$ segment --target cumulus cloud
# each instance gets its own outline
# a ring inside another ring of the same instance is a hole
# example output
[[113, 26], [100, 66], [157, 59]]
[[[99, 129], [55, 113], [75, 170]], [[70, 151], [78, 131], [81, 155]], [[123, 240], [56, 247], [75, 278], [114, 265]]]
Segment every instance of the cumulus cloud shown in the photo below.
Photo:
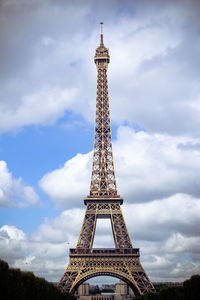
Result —
[[114, 144], [114, 148], [116, 167], [116, 171], [118, 178], [120, 192], [128, 202], [141, 202], [153, 200], [159, 198], [169, 196], [178, 193], [184, 193], [199, 197], [199, 186], [198, 184], [200, 176], [199, 170], [200, 160], [200, 153], [196, 147], [199, 143], [198, 139], [183, 137], [174, 137], [164, 134], [150, 134], [146, 132], [136, 132], [127, 126], [119, 128], [116, 142]]
[[61, 215], [54, 219], [46, 219], [44, 223], [39, 227], [37, 231], [30, 235], [25, 234], [22, 230], [14, 226], [6, 225], [0, 228], [0, 257], [8, 262], [12, 267], [19, 267], [23, 270], [33, 271], [37, 276], [44, 277], [50, 281], [58, 281], [65, 269], [68, 259], [69, 251], [69, 247], [75, 247], [82, 221], [84, 210], [77, 209], [62, 212]]
[[[181, 193], [188, 194], [196, 197], [200, 196], [199, 182], [200, 176], [200, 153], [198, 147], [199, 143], [198, 139], [183, 137], [172, 137], [168, 135], [155, 134], [151, 134], [142, 131], [136, 132], [131, 128], [127, 126], [118, 128], [117, 139], [114, 143], [114, 159], [116, 168], [117, 180], [119, 186], [118, 191], [125, 198], [126, 202], [134, 203], [150, 201], [170, 196], [174, 194]], [[86, 154], [79, 154], [67, 161], [63, 167], [47, 174], [40, 180], [40, 186], [51, 198], [60, 207], [68, 208], [80, 206], [80, 200], [89, 193], [89, 185], [91, 170], [91, 153]]]
[[[141, 127], [153, 132], [167, 132], [171, 134], [188, 134], [199, 135], [198, 129], [199, 125], [199, 111], [190, 105], [199, 99], [200, 91], [198, 87], [199, 75], [196, 67], [200, 64], [196, 55], [199, 50], [199, 37], [195, 38], [196, 35], [189, 23], [193, 24], [193, 20], [192, 16], [195, 12], [191, 5], [190, 15], [185, 9], [183, 4], [181, 11], [179, 5], [174, 4], [172, 12], [172, 6], [163, 7], [163, 10], [156, 9], [154, 14], [150, 14], [146, 11], [137, 20], [137, 16], [134, 20], [125, 19], [121, 32], [119, 28], [121, 40], [115, 39], [114, 55], [111, 67], [111, 83], [110, 88], [111, 92], [112, 110], [114, 120], [118, 123], [127, 120], [134, 124], [139, 124]], [[125, 59], [121, 53], [126, 53], [128, 59]], [[196, 46], [192, 49], [190, 48], [191, 43]], [[194, 27], [199, 28], [199, 24], [195, 24]]]
[[24, 259], [26, 255], [27, 247], [26, 243], [27, 239], [27, 238], [24, 232], [14, 226], [4, 225], [4, 226], [0, 228], [0, 249], [1, 249], [0, 253], [1, 259], [8, 261], [10, 264], [14, 264], [17, 259]]
[[76, 93], [76, 89], [66, 90], [68, 89], [63, 90], [56, 88], [47, 88], [37, 92], [36, 94], [28, 95], [23, 96], [20, 102], [17, 107], [13, 108], [7, 107], [3, 104], [3, 106], [0, 110], [0, 116], [1, 122], [0, 131], [13, 130], [22, 127], [26, 125], [39, 124], [53, 124], [59, 117], [63, 116], [66, 109], [70, 109], [72, 103]]
[[39, 203], [39, 198], [35, 191], [34, 191], [33, 187], [23, 184], [22, 180], [21, 178], [15, 179], [9, 171], [7, 167], [7, 165], [5, 161], [0, 161], [0, 207], [26, 207], [30, 205], [35, 205]]
[[38, 242], [32, 241], [29, 236], [25, 235], [23, 231], [13, 226], [6, 225], [0, 228], [0, 254], [1, 258], [7, 261], [11, 266], [15, 267], [19, 267], [23, 270], [33, 271], [37, 276], [44, 277], [51, 281], [59, 280], [58, 279], [62, 272], [62, 268], [64, 268], [66, 257], [67, 247], [66, 243], [55, 244], [48, 242]]
[[84, 215], [84, 207], [81, 208], [83, 209], [76, 209], [66, 210], [62, 212], [59, 216], [54, 219], [49, 219], [47, 218], [44, 223], [40, 226], [36, 232], [32, 234], [32, 240], [39, 242], [52, 242], [56, 243], [63, 242], [67, 242], [71, 245], [69, 246], [75, 245], [75, 241], [78, 237], [79, 231], [80, 230]]
[[82, 200], [86, 195], [86, 190], [89, 194], [89, 179], [91, 167], [91, 161], [92, 157], [91, 152], [87, 154], [78, 154], [70, 160], [66, 162], [63, 167], [47, 174], [43, 176], [39, 183], [44, 192], [48, 194], [57, 204], [58, 206], [63, 207], [70, 206], [75, 207], [73, 206], [79, 207]]
[[130, 229], [130, 233], [133, 239], [149, 241], [159, 241], [164, 239], [168, 239], [172, 234], [178, 232], [183, 235], [187, 237], [192, 236], [196, 236], [198, 237], [200, 233], [199, 229], [199, 225], [200, 205], [199, 198], [194, 198], [188, 195], [184, 194], [176, 194], [171, 197], [152, 201], [147, 203], [137, 204], [125, 204], [124, 211], [125, 217], [128, 223], [131, 224]]
[[[75, 84], [74, 78], [80, 71], [76, 72], [74, 67], [80, 58], [77, 52], [80, 52], [80, 42], [83, 38], [83, 36], [70, 31], [63, 31], [63, 28], [68, 28], [73, 15], [74, 7], [69, 5], [67, 9], [67, 15], [62, 6], [47, 1], [44, 5], [38, 1], [32, 2], [28, 4], [23, 1], [13, 2], [4, 1], [1, 5], [0, 20], [1, 29], [0, 38], [2, 47], [0, 60], [2, 69], [1, 76], [1, 88], [0, 115], [1, 119], [0, 126], [0, 133], [15, 130], [24, 126], [39, 124], [52, 124], [57, 120], [64, 115], [65, 111], [73, 108], [74, 102], [76, 99], [76, 106], [80, 108], [80, 103], [85, 101], [79, 92], [79, 83]], [[83, 10], [76, 10], [77, 19], [82, 19], [87, 12], [83, 4]], [[17, 35], [17, 39], [13, 34], [14, 30]], [[70, 25], [70, 29], [75, 27]], [[60, 22], [56, 22], [59, 18]], [[81, 84], [86, 85], [86, 82]]]
[[[199, 49], [200, 41], [198, 33], [200, 24], [197, 14], [199, 7], [198, 2], [193, 0], [171, 2], [153, 1], [144, 4], [139, 1], [127, 1], [125, 5], [121, 5], [119, 1], [106, 1], [101, 5], [93, 6], [91, 1], [76, 1], [77, 6], [69, 3], [46, 1], [44, 5], [37, 1], [25, 5], [24, 1], [12, 2], [3, 0], [1, 7], [0, 21], [2, 30], [0, 34], [2, 51], [1, 62], [2, 66], [1, 103], [0, 110], [1, 122], [0, 130], [4, 132], [32, 124], [51, 124], [63, 116], [66, 110], [71, 110], [84, 116], [86, 120], [93, 120], [96, 78], [95, 69], [93, 62], [94, 51], [98, 43], [98, 25], [96, 20], [100, 20], [102, 16], [105, 21], [105, 45], [110, 48], [111, 62], [109, 69], [110, 95], [113, 119], [118, 125], [126, 121], [152, 132], [199, 136], [199, 122], [200, 118], [199, 103], [200, 90], [199, 85]], [[88, 17], [96, 15], [95, 19]], [[76, 20], [72, 17], [76, 14]], [[17, 38], [13, 34], [17, 32]]]

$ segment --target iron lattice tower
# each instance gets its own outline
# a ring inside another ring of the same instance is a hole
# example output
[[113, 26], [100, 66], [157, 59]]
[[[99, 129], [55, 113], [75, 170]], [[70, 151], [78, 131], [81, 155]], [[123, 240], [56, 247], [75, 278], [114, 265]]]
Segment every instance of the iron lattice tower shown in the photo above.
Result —
[[[73, 293], [81, 283], [88, 279], [97, 276], [106, 275], [119, 278], [126, 282], [132, 289], [136, 296], [153, 291], [154, 287], [145, 272], [139, 260], [139, 248], [133, 248], [126, 226], [122, 212], [121, 207], [123, 200], [117, 193], [112, 148], [110, 116], [108, 92], [107, 69], [110, 58], [108, 49], [104, 45], [103, 41], [102, 22], [101, 25], [101, 34], [100, 45], [96, 50], [94, 61], [97, 68], [97, 84], [96, 107], [95, 134], [93, 156], [93, 161], [90, 190], [90, 193], [84, 200], [86, 207], [85, 215], [76, 248], [70, 250], [69, 256], [70, 260], [68, 265], [58, 285], [63, 292], [67, 291]], [[92, 247], [94, 238], [97, 218], [110, 218], [114, 238], [115, 248], [110, 249], [104, 248], [97, 249]]]

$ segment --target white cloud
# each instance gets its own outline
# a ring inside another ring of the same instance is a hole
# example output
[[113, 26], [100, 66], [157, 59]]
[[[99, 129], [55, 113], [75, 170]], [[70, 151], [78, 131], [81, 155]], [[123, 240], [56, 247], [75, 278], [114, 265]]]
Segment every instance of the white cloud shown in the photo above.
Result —
[[200, 235], [198, 229], [200, 225], [199, 217], [200, 215], [200, 203], [199, 198], [194, 198], [188, 195], [182, 194], [177, 194], [167, 198], [161, 199], [153, 201], [147, 203], [129, 204], [125, 203], [124, 208], [125, 219], [126, 219], [130, 227], [130, 233], [133, 239], [147, 241], [160, 241], [168, 238], [175, 233], [179, 233], [187, 237]]
[[199, 168], [200, 164], [199, 140], [185, 137], [174, 137], [164, 134], [149, 134], [145, 132], [134, 132], [134, 130], [128, 127], [120, 127], [118, 131], [117, 140], [114, 144], [114, 153], [116, 165], [117, 180], [119, 184], [119, 192], [125, 197], [126, 201], [133, 202], [131, 203], [148, 201], [178, 193], [184, 193], [196, 196], [200, 195], [199, 185], [198, 184], [200, 176]]
[[8, 130], [15, 130], [26, 125], [39, 124], [52, 124], [59, 118], [64, 115], [65, 110], [70, 108], [73, 102], [76, 92], [75, 88], [70, 90], [66, 89], [61, 90], [61, 89], [54, 87], [53, 88], [49, 87], [30, 95], [23, 96], [19, 104], [15, 108], [2, 105], [0, 111], [0, 120], [1, 118], [0, 131], [4, 132], [4, 131]]
[[70, 248], [71, 247], [75, 246], [76, 239], [78, 239], [79, 230], [80, 230], [84, 215], [84, 212], [83, 201], [80, 200], [80, 206], [82, 206], [82, 209], [76, 209], [66, 210], [62, 212], [59, 216], [54, 219], [46, 219], [45, 221], [32, 236], [32, 240], [39, 242], [45, 242], [62, 243], [66, 242], [70, 244]]
[[21, 241], [26, 240], [26, 236], [24, 232], [23, 231], [19, 229], [14, 226], [11, 226], [5, 225], [1, 228], [0, 232], [1, 230], [1, 238], [8, 237], [13, 240], [17, 240], [18, 241], [23, 240]]
[[24, 186], [23, 191], [23, 193], [22, 198], [28, 203], [26, 204], [33, 205], [38, 203], [38, 197], [36, 193], [32, 187], [30, 186]]
[[[160, 1], [153, 1], [153, 3], [144, 5], [137, 1], [129, 2], [122, 7], [118, 2], [105, 2], [103, 6], [99, 5], [94, 8], [90, 1], [86, 3], [77, 2], [79, 9], [67, 2], [54, 4], [50, 1], [44, 6], [36, 2], [24, 8], [23, 1], [18, 11], [14, 5], [10, 6], [13, 17], [11, 22], [6, 8], [1, 9], [4, 17], [0, 18], [5, 32], [2, 36], [2, 45], [10, 51], [2, 50], [2, 74], [0, 116], [1, 116], [0, 131], [4, 132], [32, 124], [51, 124], [64, 115], [66, 110], [71, 110], [84, 116], [86, 120], [93, 120], [96, 78], [95, 66], [93, 62], [94, 51], [99, 42], [98, 25], [88, 16], [95, 15], [97, 20], [104, 16], [105, 22], [105, 45], [110, 48], [111, 62], [109, 69], [109, 77], [112, 114], [114, 121], [121, 124], [126, 121], [152, 132], [166, 132], [170, 134], [184, 134], [199, 135], [199, 127], [200, 113], [196, 104], [200, 94], [199, 83], [199, 38], [198, 33], [199, 21], [197, 17], [198, 5], [195, 1], [184, 1], [184, 3], [166, 1], [165, 5]], [[17, 40], [12, 34], [18, 30]], [[76, 13], [76, 21], [72, 16]]]
[[[198, 139], [183, 137], [172, 137], [168, 135], [154, 134], [149, 134], [145, 132], [136, 132], [131, 128], [127, 126], [118, 128], [117, 139], [114, 143], [114, 159], [116, 167], [117, 181], [119, 185], [118, 192], [125, 198], [126, 202], [133, 203], [149, 201], [179, 193], [188, 194], [196, 197], [200, 196], [199, 182], [200, 178], [200, 158], [199, 143]], [[68, 208], [71, 207], [79, 207], [81, 199], [89, 194], [89, 185], [91, 170], [91, 153], [86, 154], [79, 154], [67, 161], [63, 167], [45, 175], [40, 181], [40, 186], [52, 199], [60, 207]]]
[[21, 178], [17, 179], [13, 178], [12, 174], [8, 171], [7, 165], [5, 161], [0, 161], [0, 207], [26, 207], [30, 205], [34, 205], [39, 203], [39, 197], [31, 186], [24, 185]]
[[40, 186], [43, 190], [46, 193], [56, 202], [58, 206], [63, 207], [67, 207], [65, 206], [72, 207], [77, 206], [79, 207], [82, 200], [89, 192], [89, 179], [91, 167], [91, 153], [86, 154], [78, 154], [70, 160], [66, 162], [63, 167], [45, 175], [43, 177], [40, 181]]
[[62, 273], [62, 269], [65, 263], [66, 259], [67, 245], [64, 243], [55, 244], [47, 242], [38, 242], [32, 241], [30, 237], [25, 235], [23, 231], [13, 226], [6, 225], [0, 228], [0, 253], [1, 259], [6, 260], [11, 266], [20, 268], [23, 270], [33, 271], [37, 276], [44, 277], [51, 281], [59, 280], [58, 279]]
[[1, 259], [2, 259], [9, 262], [10, 264], [14, 264], [14, 262], [18, 259], [24, 259], [26, 255], [27, 249], [27, 238], [24, 232], [14, 226], [4, 225], [4, 226], [0, 228], [0, 255]]
[[[183, 253], [185, 252], [189, 253], [192, 259], [194, 259], [194, 261], [199, 261], [200, 259], [200, 236], [195, 234], [197, 236], [185, 236], [179, 232], [177, 233], [172, 234], [166, 242], [164, 246], [169, 252]], [[198, 224], [196, 228], [200, 227], [199, 226]]]

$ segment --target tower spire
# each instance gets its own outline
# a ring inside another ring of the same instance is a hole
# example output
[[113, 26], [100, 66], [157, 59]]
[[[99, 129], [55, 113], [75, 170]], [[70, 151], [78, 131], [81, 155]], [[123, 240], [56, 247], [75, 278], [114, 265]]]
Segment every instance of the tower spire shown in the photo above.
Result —
[[103, 47], [104, 47], [103, 38], [103, 24], [105, 23], [101, 22], [100, 21], [101, 29], [101, 35], [100, 46]]

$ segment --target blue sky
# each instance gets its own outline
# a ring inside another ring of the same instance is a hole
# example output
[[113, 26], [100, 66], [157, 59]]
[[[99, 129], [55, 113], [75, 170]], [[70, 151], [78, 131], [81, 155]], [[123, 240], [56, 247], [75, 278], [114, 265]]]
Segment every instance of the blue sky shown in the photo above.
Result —
[[[38, 275], [57, 282], [68, 263], [67, 247], [75, 247], [85, 210], [83, 199], [89, 192], [93, 146], [96, 82], [96, 68], [93, 60], [96, 47], [99, 45], [100, 21], [104, 21], [104, 41], [110, 52], [111, 59], [108, 71], [114, 158], [119, 193], [124, 199], [123, 211], [134, 246], [141, 248], [141, 261], [152, 281], [170, 280], [174, 281], [183, 280], [200, 271], [200, 223], [200, 151], [200, 122], [199, 53], [200, 43], [199, 2], [194, 0], [174, 1], [100, 1], [46, 1], [2, 0], [0, 6], [0, 162], [0, 256], [15, 267], [31, 270]], [[109, 247], [114, 244], [106, 224], [99, 222], [95, 243], [95, 247]]]
[[[32, 185], [42, 199], [42, 203], [39, 204], [38, 207], [27, 207], [23, 209], [9, 208], [2, 208], [0, 212], [0, 225], [3, 226], [7, 222], [11, 225], [15, 225], [25, 230], [25, 232], [32, 233], [42, 222], [46, 216], [52, 217], [58, 215], [60, 211], [38, 187], [38, 179], [42, 177], [43, 174], [55, 169], [59, 166], [62, 166], [65, 161], [72, 158], [74, 154], [80, 152], [80, 144], [82, 144], [81, 150], [82, 154], [92, 150], [94, 128], [89, 124], [84, 124], [85, 122], [79, 115], [75, 116], [70, 112], [69, 112], [52, 127], [40, 127], [30, 126], [16, 133], [6, 133], [1, 136], [1, 159], [7, 162], [7, 167], [12, 166], [12, 176], [16, 178], [22, 177], [24, 183]], [[68, 128], [62, 126], [62, 123], [67, 122], [72, 122], [76, 119], [77, 125], [73, 125]]]

